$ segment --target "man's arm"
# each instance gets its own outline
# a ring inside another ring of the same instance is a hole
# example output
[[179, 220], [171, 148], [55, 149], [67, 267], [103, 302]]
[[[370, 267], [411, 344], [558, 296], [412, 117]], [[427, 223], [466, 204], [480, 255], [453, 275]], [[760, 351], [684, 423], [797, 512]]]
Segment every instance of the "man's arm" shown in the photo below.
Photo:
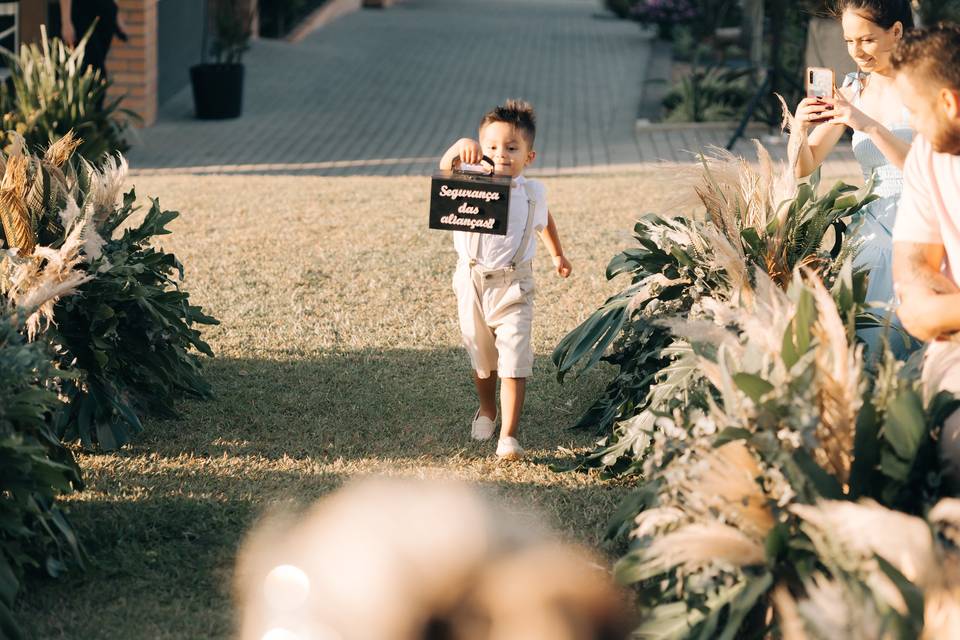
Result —
[[944, 245], [937, 243], [919, 243], [898, 241], [893, 243], [893, 276], [895, 285], [898, 290], [920, 288], [926, 293], [942, 295], [960, 292], [956, 284], [942, 273], [942, 266], [945, 255]]
[[552, 215], [548, 210], [547, 217], [548, 221], [546, 226], [541, 233], [541, 237], [550, 253], [558, 275], [565, 278], [571, 274], [572, 270], [572, 266], [568, 259], [564, 256], [557, 227]]
[[923, 341], [932, 340], [960, 331], [960, 289], [940, 271], [946, 252], [942, 244], [902, 242], [894, 242], [893, 257], [893, 272], [895, 289], [901, 301], [897, 313], [907, 331]]

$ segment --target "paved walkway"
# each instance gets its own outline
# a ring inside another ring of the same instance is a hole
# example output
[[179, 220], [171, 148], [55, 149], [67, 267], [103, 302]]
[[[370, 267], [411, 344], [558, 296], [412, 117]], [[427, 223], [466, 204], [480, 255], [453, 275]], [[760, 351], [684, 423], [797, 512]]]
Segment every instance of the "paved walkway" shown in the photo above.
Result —
[[267, 40], [256, 42], [247, 59], [245, 115], [235, 121], [205, 122], [194, 120], [189, 87], [163, 106], [158, 124], [141, 132], [143, 141], [129, 156], [134, 169], [205, 167], [210, 171], [300, 171], [321, 174], [407, 174], [428, 172], [448, 144], [475, 131], [480, 114], [494, 104], [513, 95], [531, 100], [538, 110], [540, 167], [546, 169], [638, 162], [642, 158], [632, 130], [651, 47], [635, 23], [603, 17], [598, 0], [405, 0], [385, 10], [364, 10], [345, 16], [296, 44]]
[[405, 0], [385, 10], [361, 10], [343, 17], [296, 44], [271, 40], [256, 41], [248, 55], [244, 117], [227, 121], [195, 120], [189, 86], [162, 107], [158, 123], [140, 132], [142, 140], [130, 153], [130, 164], [136, 173], [281, 173], [327, 175], [414, 175], [431, 173], [441, 152], [457, 138], [474, 133], [480, 114], [507, 97], [523, 97], [534, 103], [539, 117], [538, 160], [531, 173], [551, 174], [631, 168], [650, 161], [688, 159], [686, 151], [726, 142], [727, 132], [636, 132], [635, 123], [643, 89], [652, 67], [663, 67], [648, 38], [635, 23], [614, 19], [602, 10], [600, 0]]

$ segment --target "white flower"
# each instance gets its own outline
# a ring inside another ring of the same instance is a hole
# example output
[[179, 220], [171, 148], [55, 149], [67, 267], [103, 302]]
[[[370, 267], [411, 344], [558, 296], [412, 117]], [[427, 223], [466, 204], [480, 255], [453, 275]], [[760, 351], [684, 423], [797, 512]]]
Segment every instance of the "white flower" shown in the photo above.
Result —
[[790, 503], [797, 495], [790, 484], [782, 473], [778, 467], [769, 467], [764, 471], [763, 478], [763, 485], [766, 493], [776, 500], [778, 506], [783, 507]]
[[685, 430], [677, 426], [673, 419], [666, 417], [660, 417], [655, 420], [655, 426], [663, 432], [667, 438], [678, 440], [686, 440], [688, 435]]
[[800, 434], [786, 427], [781, 429], [777, 433], [777, 438], [792, 449], [799, 449], [802, 443]]
[[692, 430], [697, 437], [702, 437], [714, 435], [718, 430], [716, 422], [709, 416], [701, 414], [696, 419]]

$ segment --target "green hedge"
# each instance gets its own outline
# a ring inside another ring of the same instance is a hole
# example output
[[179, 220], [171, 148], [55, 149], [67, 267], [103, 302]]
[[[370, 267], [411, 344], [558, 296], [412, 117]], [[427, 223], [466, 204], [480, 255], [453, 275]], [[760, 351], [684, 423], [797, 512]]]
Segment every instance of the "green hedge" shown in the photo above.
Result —
[[8, 310], [0, 312], [0, 638], [20, 638], [22, 634], [11, 612], [14, 600], [21, 589], [24, 573], [28, 570], [40, 570], [53, 576], [60, 575], [71, 559], [82, 562], [84, 554], [65, 515], [55, 502], [58, 496], [82, 487], [80, 472], [71, 453], [61, 445], [50, 427], [50, 419], [63, 405], [55, 390], [55, 382], [63, 373], [54, 368], [45, 342], [28, 343], [24, 337], [23, 315], [12, 314]]

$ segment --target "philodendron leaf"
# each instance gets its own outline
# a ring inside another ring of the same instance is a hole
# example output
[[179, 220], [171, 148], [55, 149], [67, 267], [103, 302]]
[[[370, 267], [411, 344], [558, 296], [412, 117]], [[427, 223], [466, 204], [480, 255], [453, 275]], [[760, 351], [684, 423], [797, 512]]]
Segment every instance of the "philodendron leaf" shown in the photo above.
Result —
[[854, 457], [851, 468], [850, 483], [851, 497], [856, 498], [865, 495], [871, 495], [875, 483], [876, 469], [879, 463], [881, 454], [880, 425], [876, 409], [869, 397], [865, 396], [857, 418], [854, 442]]
[[753, 434], [749, 430], [736, 427], [727, 427], [720, 432], [716, 437], [713, 443], [715, 447], [719, 447], [730, 442], [738, 440], [748, 440]]
[[920, 588], [909, 580], [892, 564], [880, 555], [875, 555], [874, 557], [880, 569], [895, 586], [900, 593], [907, 608], [907, 614], [900, 618], [910, 627], [908, 637], [919, 637], [924, 625], [924, 593]]
[[733, 640], [737, 637], [744, 619], [764, 595], [768, 593], [773, 583], [773, 575], [765, 571], [760, 577], [752, 578], [745, 589], [739, 593], [730, 605], [730, 612], [723, 633], [716, 637], [720, 640]]
[[922, 400], [919, 394], [911, 389], [900, 392], [889, 401], [886, 409], [886, 420], [883, 430], [883, 436], [896, 453], [898, 457], [905, 461], [911, 462], [914, 458], [927, 429]]
[[762, 397], [768, 393], [774, 390], [775, 387], [771, 383], [756, 375], [747, 373], [738, 373], [733, 376], [735, 384], [756, 403], [759, 403]]
[[797, 304], [797, 311], [784, 334], [781, 358], [789, 369], [809, 350], [812, 339], [812, 329], [817, 317], [817, 313], [812, 293], [806, 289], [802, 289]]
[[793, 455], [794, 462], [800, 470], [822, 498], [839, 500], [844, 498], [843, 490], [838, 480], [819, 466], [805, 449], [797, 449]]
[[758, 256], [763, 254], [763, 242], [755, 228], [746, 228], [741, 233], [741, 238], [749, 250], [749, 253], [753, 256]]
[[834, 203], [834, 209], [849, 209], [855, 206], [858, 202], [856, 195], [848, 194], [837, 199]]
[[902, 483], [908, 479], [912, 465], [908, 462], [901, 459], [894, 452], [887, 450], [881, 451], [880, 462], [880, 468], [885, 476]]
[[608, 523], [605, 539], [610, 540], [616, 539], [628, 532], [633, 524], [634, 518], [645, 509], [655, 503], [656, 496], [655, 487], [645, 487], [628, 494], [611, 517]]

